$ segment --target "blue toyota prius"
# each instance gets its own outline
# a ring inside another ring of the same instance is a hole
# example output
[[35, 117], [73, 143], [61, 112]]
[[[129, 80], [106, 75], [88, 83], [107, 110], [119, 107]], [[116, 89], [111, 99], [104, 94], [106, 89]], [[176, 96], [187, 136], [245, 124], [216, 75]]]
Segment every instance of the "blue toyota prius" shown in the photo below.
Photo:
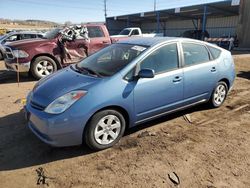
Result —
[[79, 63], [72, 65], [42, 79], [35, 86], [27, 96], [26, 113], [29, 128], [44, 142], [53, 146], [67, 146], [85, 143], [91, 148], [97, 150], [105, 149], [117, 143], [124, 133], [125, 129], [158, 117], [202, 103], [209, 102], [212, 107], [220, 107], [224, 102], [229, 91], [232, 87], [235, 77], [234, 63], [230, 52], [212, 44], [190, 39], [161, 37], [163, 38], [136, 38], [122, 41], [111, 45], [88, 57]]

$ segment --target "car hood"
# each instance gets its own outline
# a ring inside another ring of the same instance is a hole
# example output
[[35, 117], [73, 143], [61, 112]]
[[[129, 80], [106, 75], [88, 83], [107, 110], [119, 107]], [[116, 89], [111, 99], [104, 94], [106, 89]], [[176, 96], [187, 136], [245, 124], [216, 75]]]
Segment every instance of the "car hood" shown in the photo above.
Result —
[[25, 48], [33, 46], [35, 46], [45, 43], [51, 42], [51, 39], [26, 39], [24, 40], [16, 41], [7, 43], [4, 45], [6, 45], [16, 48], [20, 49], [21, 48], [25, 47]]
[[100, 82], [102, 79], [81, 74], [74, 71], [71, 67], [67, 67], [67, 68], [61, 70], [40, 80], [35, 86], [31, 94], [31, 100], [32, 102], [41, 106], [45, 107], [55, 100], [57, 98], [71, 91], [78, 90], [87, 90], [92, 86], [98, 82]]

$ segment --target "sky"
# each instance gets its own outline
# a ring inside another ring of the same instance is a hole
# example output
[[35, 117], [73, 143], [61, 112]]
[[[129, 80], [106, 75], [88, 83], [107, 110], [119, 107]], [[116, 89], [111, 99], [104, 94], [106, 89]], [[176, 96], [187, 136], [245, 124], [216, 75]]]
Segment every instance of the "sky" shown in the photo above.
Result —
[[[71, 21], [72, 23], [91, 22], [104, 21], [104, 0], [0, 0], [0, 18], [15, 19], [25, 20], [26, 19], [33, 19], [53, 21], [59, 23], [63, 23], [67, 21]], [[154, 8], [154, 0], [106, 0], [107, 4], [107, 17], [141, 12], [152, 11]], [[156, 0], [156, 10], [171, 8], [181, 7], [196, 4], [200, 4], [212, 2], [221, 1], [222, 0]]]

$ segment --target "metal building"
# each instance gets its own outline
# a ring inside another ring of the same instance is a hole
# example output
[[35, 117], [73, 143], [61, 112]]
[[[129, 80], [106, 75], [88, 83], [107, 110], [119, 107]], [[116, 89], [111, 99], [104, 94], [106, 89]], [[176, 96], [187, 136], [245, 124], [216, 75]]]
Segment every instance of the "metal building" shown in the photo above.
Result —
[[223, 0], [218, 2], [191, 6], [185, 7], [179, 7], [171, 9], [162, 10], [118, 16], [113, 17], [109, 17], [106, 19], [106, 23], [111, 34], [118, 34], [123, 28], [128, 27], [140, 27], [144, 33], [149, 33], [153, 32], [158, 33], [162, 33], [166, 36], [180, 36], [184, 31], [198, 29], [196, 30], [208, 31], [210, 37], [214, 37], [237, 36], [239, 40], [240, 47], [250, 48], [250, 34], [249, 30], [250, 28], [250, 0]]

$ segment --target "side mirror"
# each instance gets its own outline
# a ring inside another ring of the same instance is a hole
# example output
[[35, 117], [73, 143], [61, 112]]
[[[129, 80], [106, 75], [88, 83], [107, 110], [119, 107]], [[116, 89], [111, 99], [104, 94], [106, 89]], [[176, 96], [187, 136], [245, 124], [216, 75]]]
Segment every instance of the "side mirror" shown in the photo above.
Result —
[[138, 74], [138, 78], [154, 78], [155, 74], [154, 70], [150, 69], [141, 69]]

